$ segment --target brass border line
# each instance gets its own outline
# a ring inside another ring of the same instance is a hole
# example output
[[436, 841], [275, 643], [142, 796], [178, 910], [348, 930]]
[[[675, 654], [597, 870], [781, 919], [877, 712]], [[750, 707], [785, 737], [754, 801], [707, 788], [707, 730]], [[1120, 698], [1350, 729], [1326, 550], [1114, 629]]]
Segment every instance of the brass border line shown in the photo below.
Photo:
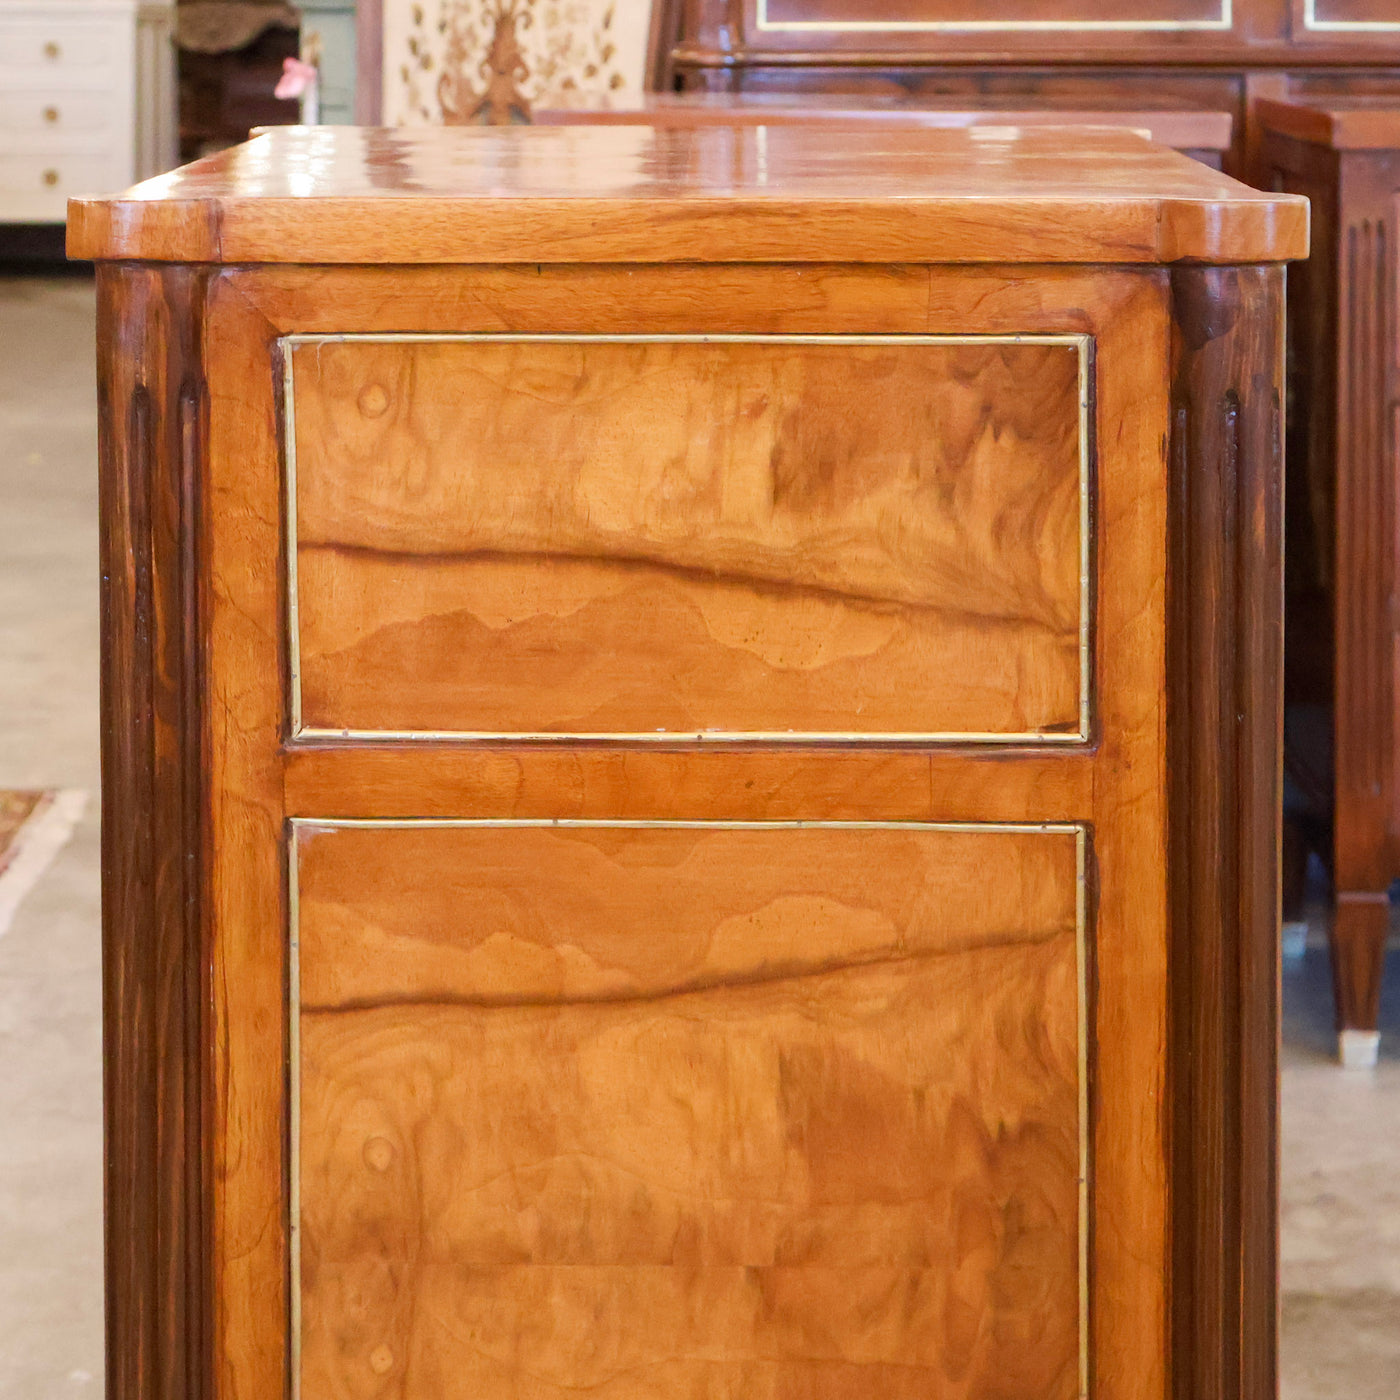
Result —
[[[1090, 741], [1092, 716], [1092, 611], [1090, 478], [1092, 381], [1090, 369], [1091, 334], [1061, 333], [926, 334], [666, 334], [400, 333], [293, 333], [277, 338], [284, 360], [283, 468], [287, 535], [287, 625], [289, 630], [290, 710], [289, 743], [341, 740], [415, 744], [449, 742], [508, 742], [672, 745], [777, 743], [782, 744], [856, 743], [870, 745], [1084, 745]], [[1079, 731], [916, 731], [892, 733], [847, 733], [832, 731], [754, 731], [750, 730], [534, 732], [494, 730], [415, 730], [309, 727], [303, 725], [297, 562], [298, 540], [294, 351], [301, 346], [345, 343], [394, 344], [448, 343], [866, 345], [952, 345], [1019, 344], [1075, 347], [1078, 353], [1079, 559]]]
[[[1053, 731], [1018, 734], [970, 731], [881, 733], [877, 732], [844, 733], [832, 731], [695, 731], [564, 733], [556, 732], [378, 730], [305, 727], [290, 736], [289, 746], [310, 748], [315, 742], [336, 741], [417, 743], [473, 742], [611, 745], [645, 743], [653, 746], [702, 744], [713, 746], [782, 744], [786, 745], [848, 743], [878, 746], [883, 744], [1000, 745], [1084, 745], [1086, 733]], [[1088, 653], [1081, 646], [1081, 657]]]
[[1087, 826], [1079, 823], [1076, 827], [1076, 907], [1077, 1043], [1079, 1140], [1078, 1222], [1079, 1325], [1079, 1399], [1088, 1400], [1091, 1341], [1089, 1330], [1090, 1308], [1090, 1235], [1089, 1230], [1090, 1182], [1088, 1051], [1089, 1039], [1088, 1010], [1088, 969]]
[[1089, 355], [1094, 342], [1090, 336], [1080, 336], [1078, 342], [1079, 451], [1080, 619], [1079, 637], [1080, 683], [1079, 741], [1086, 743], [1091, 733], [1092, 639], [1092, 611], [1094, 604], [1091, 569], [1093, 546], [1091, 535], [1091, 464], [1095, 440], [1091, 416], [1095, 399]]
[[286, 817], [292, 827], [316, 830], [357, 829], [473, 829], [492, 828], [515, 829], [630, 829], [771, 830], [883, 830], [892, 829], [971, 834], [986, 833], [1076, 835], [1086, 830], [1083, 822], [949, 822], [889, 819], [776, 819], [526, 818], [457, 818], [423, 817], [378, 818], [308, 817]]
[[283, 435], [282, 468], [286, 530], [286, 559], [290, 729], [293, 737], [302, 731], [302, 691], [300, 669], [300, 628], [298, 578], [298, 540], [295, 398], [292, 351], [295, 347], [288, 337], [278, 341], [283, 360]]
[[1089, 1114], [1088, 935], [1087, 851], [1089, 827], [1085, 822], [1012, 823], [875, 820], [763, 820], [532, 818], [291, 818], [285, 820], [288, 868], [288, 1098], [286, 1158], [288, 1163], [289, 1333], [287, 1350], [291, 1400], [300, 1400], [302, 1347], [300, 1146], [301, 1113], [299, 836], [303, 830], [372, 829], [684, 829], [735, 830], [902, 830], [956, 834], [1074, 835], [1076, 852], [1077, 1088], [1078, 1139], [1078, 1210], [1077, 1231], [1079, 1400], [1088, 1400], [1091, 1356], [1090, 1203], [1091, 1128]]
[[[1353, 21], [1338, 20], [1334, 21], [1318, 20], [1316, 14], [1317, 0], [1304, 0], [1304, 28], [1312, 32], [1391, 32], [1400, 33], [1400, 21], [1371, 20]], [[766, 0], [758, 0], [762, 5]]]
[[893, 32], [992, 33], [1013, 32], [1141, 32], [1228, 31], [1234, 27], [1233, 0], [1220, 0], [1219, 18], [1195, 20], [1009, 20], [847, 21], [773, 21], [768, 18], [768, 0], [756, 0], [756, 29], [761, 32], [837, 32], [860, 33]]
[[288, 1136], [287, 1149], [289, 1212], [288, 1227], [289, 1261], [288, 1296], [290, 1341], [288, 1352], [290, 1400], [301, 1400], [302, 1297], [300, 1143], [301, 1131], [300, 970], [300, 928], [298, 830], [296, 821], [292, 819], [287, 830], [288, 883], [287, 1026], [288, 1064], [287, 1092], [288, 1100]]

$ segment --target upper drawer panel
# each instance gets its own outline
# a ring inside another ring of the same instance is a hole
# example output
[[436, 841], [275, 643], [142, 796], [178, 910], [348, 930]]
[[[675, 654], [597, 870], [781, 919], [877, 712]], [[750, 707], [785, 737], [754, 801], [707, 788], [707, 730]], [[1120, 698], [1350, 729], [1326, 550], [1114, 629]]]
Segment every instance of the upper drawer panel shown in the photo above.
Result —
[[129, 27], [119, 18], [83, 21], [15, 20], [0, 17], [0, 85], [6, 92], [34, 89], [49, 90], [112, 85], [121, 72], [123, 62], [130, 49]]
[[1087, 732], [1087, 343], [1080, 337], [659, 338], [293, 337], [286, 343], [293, 681], [293, 730], [307, 734], [675, 738], [1076, 740]]

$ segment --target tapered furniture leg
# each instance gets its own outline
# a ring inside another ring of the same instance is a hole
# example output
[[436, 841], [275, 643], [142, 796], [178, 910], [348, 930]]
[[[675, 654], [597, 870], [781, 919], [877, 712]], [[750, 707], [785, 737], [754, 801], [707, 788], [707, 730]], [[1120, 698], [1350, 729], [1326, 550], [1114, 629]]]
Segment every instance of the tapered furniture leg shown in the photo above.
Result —
[[1313, 257], [1289, 281], [1290, 340], [1294, 349], [1289, 398], [1292, 596], [1315, 609], [1317, 627], [1294, 629], [1293, 693], [1313, 698], [1330, 649], [1333, 734], [1333, 878], [1338, 900], [1331, 942], [1341, 1060], [1348, 1065], [1374, 1065], [1389, 884], [1400, 872], [1400, 671], [1395, 604], [1400, 567], [1396, 481], [1400, 480], [1400, 436], [1396, 432], [1395, 404], [1400, 394], [1400, 321], [1396, 311], [1400, 272], [1394, 224], [1400, 189], [1400, 104], [1388, 101], [1360, 113], [1347, 108], [1261, 100], [1256, 107], [1272, 187], [1309, 195], [1314, 219]]
[[1388, 919], [1388, 896], [1383, 892], [1343, 892], [1338, 893], [1331, 935], [1331, 949], [1338, 1031], [1339, 1059], [1348, 1068], [1371, 1068], [1377, 1063], [1379, 1043], [1379, 1001]]

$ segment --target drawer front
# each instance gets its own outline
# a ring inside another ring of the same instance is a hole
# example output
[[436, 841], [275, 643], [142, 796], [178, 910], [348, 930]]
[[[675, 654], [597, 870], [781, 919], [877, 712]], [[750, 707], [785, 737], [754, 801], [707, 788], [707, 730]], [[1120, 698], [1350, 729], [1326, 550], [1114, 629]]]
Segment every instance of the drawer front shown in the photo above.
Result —
[[0, 202], [6, 217], [35, 219], [46, 218], [61, 222], [66, 218], [66, 200], [72, 196], [109, 192], [126, 183], [126, 168], [115, 157], [93, 154], [31, 152], [0, 155]]
[[105, 93], [79, 90], [56, 91], [0, 92], [0, 139], [7, 153], [95, 154], [111, 149], [121, 137], [120, 123], [116, 121], [113, 100]]
[[33, 152], [0, 155], [0, 206], [4, 217], [19, 220], [49, 220], [60, 223], [66, 219], [66, 202], [70, 196], [109, 192], [127, 183], [127, 170], [120, 160], [107, 155]]
[[294, 1366], [303, 1400], [355, 1395], [514, 1397], [787, 1396], [1069, 1400], [1081, 1392], [1086, 1218], [1079, 1187], [1086, 1170], [1083, 839], [1077, 828], [940, 827], [916, 824], [488, 823], [295, 824], [293, 840], [293, 1200]]
[[456, 337], [293, 337], [284, 343], [287, 384], [294, 733], [426, 738], [441, 735], [942, 739], [1079, 741], [1088, 728], [1088, 341], [1082, 337]]
[[109, 82], [119, 73], [130, 46], [128, 26], [119, 21], [104, 20], [80, 23], [0, 19], [0, 86], [9, 92], [19, 88], [47, 88], [53, 85], [74, 83], [85, 86], [96, 80]]

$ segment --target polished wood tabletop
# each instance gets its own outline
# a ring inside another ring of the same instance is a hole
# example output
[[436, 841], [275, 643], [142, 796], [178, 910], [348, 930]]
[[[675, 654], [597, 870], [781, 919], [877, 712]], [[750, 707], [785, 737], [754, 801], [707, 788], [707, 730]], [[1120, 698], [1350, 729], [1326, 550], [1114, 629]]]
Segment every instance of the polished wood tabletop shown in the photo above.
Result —
[[604, 126], [504, 128], [280, 128], [111, 198], [72, 201], [68, 226], [69, 254], [80, 258], [194, 262], [409, 263], [886, 261], [1094, 263], [1277, 262], [1307, 255], [1308, 207], [1304, 199], [1253, 190], [1130, 131], [1100, 128], [830, 129], [778, 126], [667, 129]]
[[531, 120], [540, 125], [596, 124], [673, 126], [702, 125], [856, 125], [887, 124], [907, 127], [1036, 126], [1129, 128], [1177, 150], [1222, 151], [1230, 149], [1235, 124], [1228, 111], [1130, 109], [977, 108], [965, 103], [944, 105], [862, 93], [703, 92], [652, 92], [614, 96], [577, 95], [533, 110]]

